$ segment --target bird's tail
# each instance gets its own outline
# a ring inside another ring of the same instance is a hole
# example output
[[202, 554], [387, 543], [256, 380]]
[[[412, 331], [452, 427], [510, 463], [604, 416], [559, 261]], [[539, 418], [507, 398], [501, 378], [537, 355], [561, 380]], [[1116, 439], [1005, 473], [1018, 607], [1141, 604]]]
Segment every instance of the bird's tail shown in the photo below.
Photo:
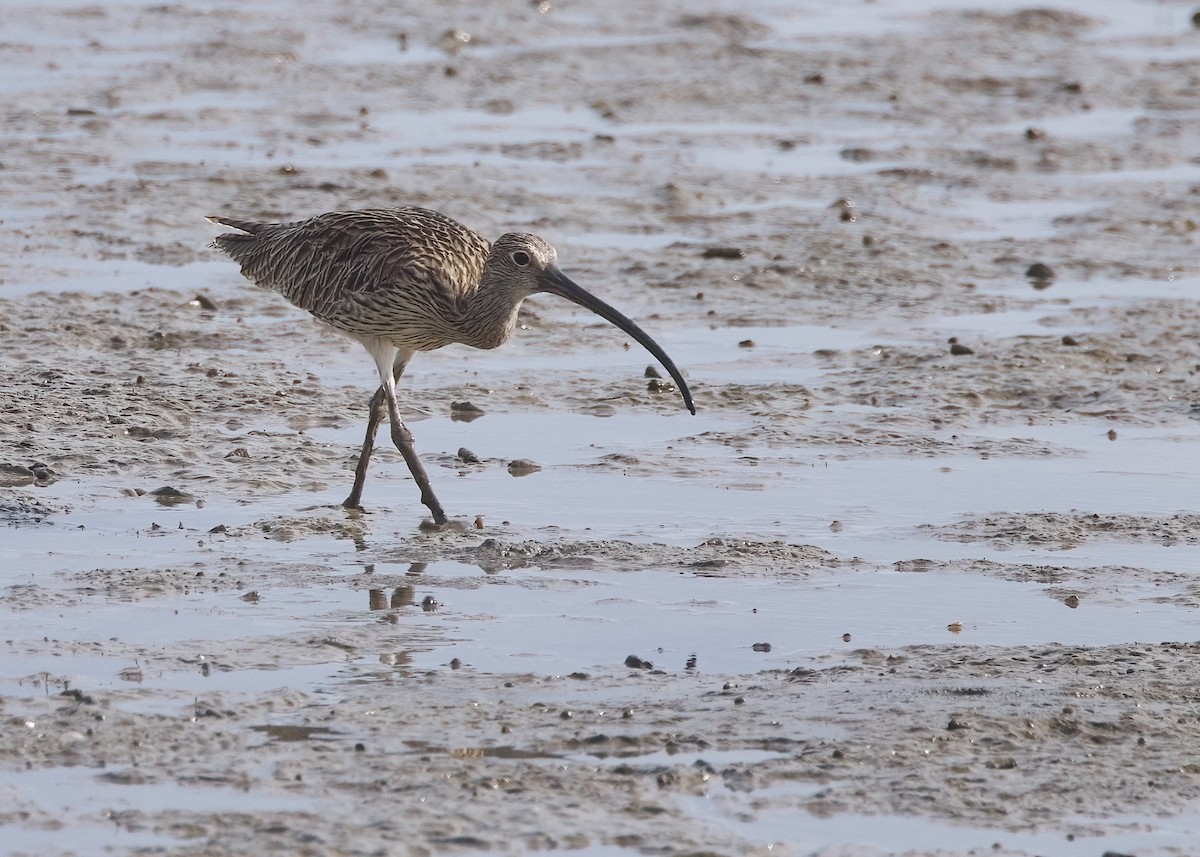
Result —
[[227, 226], [248, 234], [255, 234], [268, 224], [257, 222], [240, 220], [218, 216], [209, 215], [205, 218], [210, 222], [215, 224]]
[[268, 224], [257, 222], [240, 220], [211, 215], [206, 217], [209, 222], [225, 226], [238, 230], [238, 232], [226, 233], [216, 236], [209, 245], [211, 248], [219, 250], [240, 261], [241, 251], [246, 251], [254, 246], [254, 236]]

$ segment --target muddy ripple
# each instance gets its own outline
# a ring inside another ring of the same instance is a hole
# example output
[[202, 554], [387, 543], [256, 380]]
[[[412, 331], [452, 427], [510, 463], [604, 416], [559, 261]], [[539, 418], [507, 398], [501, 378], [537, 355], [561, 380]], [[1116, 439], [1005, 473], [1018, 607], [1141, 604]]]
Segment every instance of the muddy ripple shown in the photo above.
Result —
[[1013, 513], [994, 514], [966, 520], [950, 525], [921, 527], [944, 540], [968, 543], [985, 542], [999, 548], [1021, 545], [1044, 546], [1066, 550], [1094, 540], [1115, 540], [1123, 542], [1151, 542], [1168, 546], [1177, 544], [1200, 545], [1200, 515], [1188, 514], [1154, 517], [1123, 514], [1041, 512], [1037, 513]]

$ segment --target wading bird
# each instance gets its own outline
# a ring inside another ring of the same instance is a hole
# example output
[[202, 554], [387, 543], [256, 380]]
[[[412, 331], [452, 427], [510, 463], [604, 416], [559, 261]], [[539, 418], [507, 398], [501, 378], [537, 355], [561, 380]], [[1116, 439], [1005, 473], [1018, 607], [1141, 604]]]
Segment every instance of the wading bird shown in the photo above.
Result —
[[620, 328], [647, 349], [671, 375], [690, 413], [696, 413], [689, 388], [672, 360], [637, 324], [569, 279], [558, 269], [556, 249], [537, 236], [524, 233], [506, 233], [493, 244], [449, 217], [418, 207], [331, 212], [292, 223], [264, 223], [212, 216], [209, 221], [238, 230], [218, 235], [211, 244], [238, 262], [245, 278], [275, 291], [326, 324], [361, 344], [374, 360], [382, 384], [371, 400], [365, 439], [345, 507], [358, 508], [378, 426], [387, 414], [393, 442], [404, 458], [436, 525], [447, 521], [414, 448], [412, 436], [399, 415], [395, 385], [414, 354], [458, 343], [489, 350], [504, 343], [514, 330], [523, 299], [537, 293], [555, 294], [586, 308]]

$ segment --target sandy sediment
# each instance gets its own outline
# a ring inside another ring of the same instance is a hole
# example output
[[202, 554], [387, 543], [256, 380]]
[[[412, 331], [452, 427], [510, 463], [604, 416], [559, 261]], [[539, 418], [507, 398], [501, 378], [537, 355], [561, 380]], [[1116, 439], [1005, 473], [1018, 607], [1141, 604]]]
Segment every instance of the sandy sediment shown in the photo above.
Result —
[[[1196, 644], [1110, 633], [1106, 646], [1035, 640], [981, 646], [932, 604], [939, 637], [872, 648], [837, 640], [757, 669], [749, 644], [740, 673], [643, 650], [565, 663], [557, 671], [480, 669], [454, 653], [485, 615], [457, 613], [456, 596], [490, 585], [520, 588], [531, 617], [556, 615], [565, 593], [647, 573], [816, 590], [898, 573], [1039, 589], [1067, 613], [1101, 604], [1112, 618], [1196, 607], [1197, 514], [1186, 464], [1128, 493], [1091, 487], [1195, 459], [1200, 367], [1194, 34], [1174, 10], [1148, 30], [1123, 7], [937, 11], [874, 3], [856, 27], [786, 3], [721, 14], [670, 3], [603, 12], [566, 4], [299, 7], [262, 1], [227, 7], [45, 4], [23, 8], [0, 48], [7, 103], [0, 156], [0, 511], [9, 570], [0, 579], [13, 628], [0, 643], [0, 821], [22, 853], [244, 854], [480, 853], [621, 848], [643, 853], [941, 854], [1054, 852], [1057, 845], [1185, 854], [1163, 830], [1197, 805]], [[642, 376], [649, 361], [595, 321], [545, 299], [528, 303], [516, 341], [499, 352], [418, 357], [402, 384], [404, 410], [435, 479], [473, 492], [448, 531], [429, 534], [398, 456], [381, 448], [362, 514], [341, 509], [374, 377], [365, 355], [270, 293], [251, 288], [211, 249], [206, 213], [289, 220], [336, 207], [435, 206], [491, 236], [520, 227], [553, 239], [566, 272], [645, 324], [688, 374], [701, 415], [664, 443], [645, 426], [679, 415], [678, 395]], [[544, 425], [466, 459], [441, 433], [462, 400], [484, 409], [483, 427], [534, 414]], [[983, 461], [987, 482], [1024, 488], [1009, 508], [955, 510], [928, 481]], [[597, 508], [596, 528], [556, 524], [507, 472], [517, 455], [544, 467], [533, 477]], [[547, 444], [576, 418], [630, 420], [627, 435], [556, 465]], [[609, 524], [606, 485], [635, 479], [674, 498]], [[789, 507], [831, 465], [845, 468], [854, 503]], [[285, 588], [307, 612], [291, 620], [271, 602]], [[889, 847], [863, 841], [859, 816], [872, 816]], [[168, 615], [237, 623], [172, 630]], [[354, 598], [354, 608], [316, 604], [334, 590]], [[908, 501], [892, 485], [922, 466]], [[509, 496], [514, 511], [473, 518]], [[726, 498], [694, 513], [699, 491]]]

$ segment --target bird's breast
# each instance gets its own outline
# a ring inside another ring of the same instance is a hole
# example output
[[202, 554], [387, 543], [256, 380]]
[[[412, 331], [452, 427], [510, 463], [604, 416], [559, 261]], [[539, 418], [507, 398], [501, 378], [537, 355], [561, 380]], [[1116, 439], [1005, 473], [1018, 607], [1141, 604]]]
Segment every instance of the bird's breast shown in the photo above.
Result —
[[455, 325], [455, 311], [453, 302], [431, 290], [415, 289], [376, 288], [343, 294], [334, 307], [312, 309], [314, 315], [334, 328], [354, 336], [385, 338], [401, 349], [424, 351], [434, 350], [461, 340]]

